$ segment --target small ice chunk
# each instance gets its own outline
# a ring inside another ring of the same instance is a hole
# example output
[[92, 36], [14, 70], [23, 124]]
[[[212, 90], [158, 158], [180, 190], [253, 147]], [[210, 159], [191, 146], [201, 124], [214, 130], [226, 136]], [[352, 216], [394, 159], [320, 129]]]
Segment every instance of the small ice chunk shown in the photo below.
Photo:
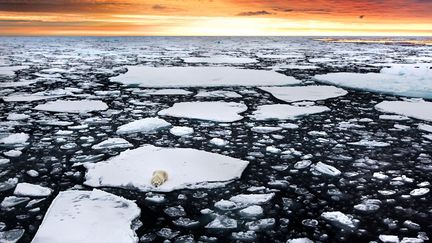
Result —
[[244, 217], [257, 217], [262, 215], [263, 213], [263, 208], [261, 206], [255, 205], [251, 205], [239, 211], [239, 214]]
[[364, 139], [357, 142], [351, 142], [347, 144], [358, 146], [373, 147], [386, 147], [390, 145], [389, 143], [377, 141], [371, 140], [369, 140]]
[[419, 124], [418, 127], [418, 129], [428, 132], [432, 133], [432, 125], [424, 124]]
[[219, 209], [222, 210], [231, 210], [237, 208], [237, 204], [231, 201], [227, 200], [221, 200], [217, 202], [216, 202], [214, 206]]
[[218, 90], [214, 91], [199, 91], [197, 95], [195, 95], [195, 97], [200, 98], [238, 98], [242, 98], [242, 96], [236, 92], [232, 91]]
[[170, 133], [176, 136], [186, 136], [192, 134], [194, 131], [194, 129], [190, 127], [180, 126], [175, 126], [170, 129]]
[[10, 150], [3, 153], [3, 154], [8, 157], [18, 157], [22, 155], [22, 152], [18, 150]]
[[92, 146], [92, 149], [100, 150], [103, 149], [113, 149], [130, 148], [134, 146], [126, 140], [121, 138], [110, 138], [108, 139], [103, 141], [97, 144]]
[[229, 200], [238, 204], [245, 206], [251, 205], [255, 205], [264, 204], [270, 201], [275, 195], [274, 193], [270, 193], [266, 194], [241, 194], [231, 197]]
[[290, 239], [286, 242], [289, 243], [314, 243], [313, 241], [308, 238], [297, 238], [295, 239]]
[[428, 188], [419, 188], [412, 190], [410, 193], [411, 196], [418, 197], [425, 195], [428, 193], [429, 193], [430, 189]]
[[28, 119], [30, 116], [25, 114], [11, 113], [7, 116], [7, 120], [15, 121], [24, 120]]
[[23, 197], [11, 196], [7, 196], [9, 197], [5, 197], [3, 201], [1, 202], [0, 206], [1, 208], [5, 208], [14, 207], [14, 206], [22, 204], [30, 200], [30, 198], [28, 197]]
[[23, 229], [11, 229], [13, 230], [4, 231], [0, 231], [0, 242], [3, 243], [15, 243], [19, 241], [24, 234], [25, 230]]
[[225, 140], [218, 138], [212, 138], [209, 142], [214, 145], [217, 146], [221, 147], [226, 146], [229, 142]]
[[160, 89], [156, 90], [150, 90], [145, 92], [146, 94], [151, 95], [191, 95], [192, 93], [193, 92], [182, 89]]
[[252, 126], [251, 131], [258, 133], [270, 133], [282, 130], [282, 128], [280, 127], [271, 127], [255, 126], [257, 127], [253, 127]]
[[51, 195], [52, 191], [52, 189], [45, 187], [28, 183], [18, 183], [15, 189], [14, 194], [14, 195], [19, 196], [39, 197], [45, 197]]
[[205, 228], [210, 229], [236, 229], [237, 227], [237, 222], [236, 220], [223, 215], [219, 216], [218, 215], [215, 219], [205, 226]]
[[357, 228], [357, 225], [356, 225], [354, 220], [353, 220], [352, 216], [349, 216], [339, 211], [334, 211], [332, 212], [325, 212], [321, 214], [321, 217], [333, 224], [335, 226], [344, 229], [348, 229], [353, 230]]
[[29, 135], [25, 133], [13, 133], [15, 134], [10, 134], [7, 136], [0, 139], [0, 144], [13, 145], [21, 144], [25, 144], [29, 138]]
[[171, 123], [168, 122], [162, 119], [155, 117], [151, 118], [146, 118], [139, 120], [137, 120], [121, 126], [118, 128], [116, 133], [120, 135], [135, 133], [152, 133], [157, 131], [171, 126]]
[[399, 239], [398, 236], [394, 235], [379, 235], [379, 238], [381, 242], [386, 243], [399, 243]]
[[317, 171], [323, 174], [331, 176], [339, 176], [341, 173], [341, 171], [334, 167], [324, 163], [320, 162], [319, 162], [312, 168]]

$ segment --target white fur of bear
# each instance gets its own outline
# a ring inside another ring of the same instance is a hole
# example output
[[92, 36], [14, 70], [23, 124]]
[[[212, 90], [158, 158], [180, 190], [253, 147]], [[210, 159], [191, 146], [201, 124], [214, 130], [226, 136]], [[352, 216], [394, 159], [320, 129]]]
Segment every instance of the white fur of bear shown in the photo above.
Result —
[[167, 181], [168, 177], [168, 175], [166, 171], [161, 170], [157, 170], [153, 172], [153, 175], [151, 180], [151, 184], [156, 187], [158, 187], [162, 185], [163, 183]]

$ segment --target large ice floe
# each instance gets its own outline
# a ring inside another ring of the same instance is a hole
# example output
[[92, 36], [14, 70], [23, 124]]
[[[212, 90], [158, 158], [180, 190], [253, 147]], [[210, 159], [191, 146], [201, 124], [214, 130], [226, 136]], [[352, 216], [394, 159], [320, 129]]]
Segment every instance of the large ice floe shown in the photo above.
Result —
[[242, 119], [243, 117], [239, 114], [247, 110], [247, 106], [243, 104], [239, 103], [231, 102], [184, 102], [180, 103], [176, 103], [170, 108], [159, 111], [157, 115], [165, 116], [169, 116], [181, 118], [186, 118], [203, 120], [207, 120], [217, 122], [232, 122], [237, 121]]
[[412, 97], [432, 98], [432, 64], [393, 64], [389, 67], [383, 68], [380, 73], [348, 73], [344, 72], [340, 73], [332, 73], [321, 75], [317, 75], [313, 78], [321, 82], [345, 87], [381, 93]]
[[49, 102], [39, 105], [32, 109], [43, 111], [55, 112], [74, 113], [85, 113], [95, 111], [99, 111], [108, 109], [108, 106], [103, 101], [97, 100], [78, 100], [74, 101], [64, 100], [59, 100], [55, 101]]
[[273, 105], [266, 105], [258, 106], [256, 111], [253, 111], [252, 118], [256, 120], [292, 120], [300, 118], [307, 115], [315, 114], [325, 112], [331, 110], [324, 106], [308, 106], [302, 107], [298, 106], [294, 106], [286, 104], [275, 104]]
[[261, 90], [268, 92], [278, 99], [287, 102], [293, 102], [306, 100], [309, 101], [314, 101], [328, 99], [346, 95], [348, 93], [343, 89], [332, 86], [296, 86], [294, 87], [260, 87]]
[[242, 69], [231, 67], [157, 67], [135, 66], [128, 66], [128, 72], [112, 78], [111, 81], [121, 83], [127, 85], [138, 85], [141, 87], [206, 87], [229, 86], [254, 86], [277, 85], [287, 85], [300, 84], [299, 80], [273, 71]]
[[35, 243], [74, 243], [72, 242], [89, 243], [101, 242], [108, 243], [134, 243], [138, 242], [138, 238], [131, 226], [134, 219], [138, 218], [140, 214], [140, 210], [134, 202], [106, 192], [95, 189], [92, 191], [68, 191], [60, 192], [52, 203], [45, 216], [43, 221], [32, 242]]
[[152, 133], [164, 128], [168, 128], [172, 124], [162, 119], [155, 117], [151, 117], [153, 118], [146, 118], [131, 122], [127, 124], [123, 125], [118, 128], [116, 133], [120, 135], [124, 134], [139, 133]]
[[379, 111], [388, 113], [392, 113], [406, 116], [422, 120], [432, 121], [432, 102], [428, 102], [421, 100], [410, 100], [408, 101], [384, 101], [376, 105], [375, 108]]
[[[167, 192], [180, 189], [190, 188], [211, 188], [225, 185], [225, 184], [241, 177], [243, 171], [247, 166], [249, 162], [238, 159], [222, 155], [189, 148], [168, 148], [156, 147], [149, 144], [139, 148], [122, 152], [121, 154], [106, 161], [95, 163], [85, 163], [84, 165], [87, 170], [85, 185], [96, 187], [108, 187], [135, 188], [142, 191], [156, 191]], [[152, 173], [157, 170], [163, 170], [167, 172], [168, 178], [166, 182], [158, 187], [154, 187], [151, 183]]]

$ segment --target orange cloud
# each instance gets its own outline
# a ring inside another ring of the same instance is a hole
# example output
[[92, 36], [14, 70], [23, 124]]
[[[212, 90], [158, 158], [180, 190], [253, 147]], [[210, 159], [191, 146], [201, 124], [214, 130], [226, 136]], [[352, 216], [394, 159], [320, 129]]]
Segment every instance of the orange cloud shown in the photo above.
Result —
[[432, 35], [432, 1], [422, 0], [269, 0], [109, 0], [0, 0], [0, 35]]

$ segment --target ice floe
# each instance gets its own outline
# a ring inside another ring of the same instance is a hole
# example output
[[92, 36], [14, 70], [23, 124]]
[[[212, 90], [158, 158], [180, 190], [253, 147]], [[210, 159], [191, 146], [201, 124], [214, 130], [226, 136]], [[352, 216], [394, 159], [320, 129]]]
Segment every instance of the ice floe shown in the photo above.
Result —
[[256, 111], [253, 111], [252, 118], [256, 120], [291, 120], [298, 119], [304, 116], [314, 114], [325, 112], [331, 110], [324, 106], [312, 106], [302, 107], [294, 106], [286, 104], [275, 104], [273, 105], [266, 105], [258, 106]]
[[72, 95], [73, 93], [63, 89], [56, 89], [58, 90], [45, 91], [33, 93], [15, 93], [8, 96], [2, 97], [3, 100], [7, 102], [27, 102], [43, 100], [50, 99], [54, 99]]
[[24, 133], [17, 133], [13, 134], [10, 134], [5, 137], [0, 138], [0, 144], [11, 145], [15, 145], [26, 144], [27, 140], [31, 137], [28, 134]]
[[[87, 169], [85, 184], [94, 187], [101, 187], [106, 186], [128, 188], [132, 187], [144, 191], [161, 191], [166, 192], [180, 189], [222, 186], [228, 182], [239, 178], [249, 162], [238, 159], [218, 154], [187, 148], [164, 148], [147, 145], [136, 149], [126, 151], [117, 156], [106, 161], [95, 163], [87, 163], [84, 165]], [[158, 188], [151, 185], [152, 173], [157, 170], [163, 170], [167, 172], [168, 176], [168, 180]]]
[[121, 126], [118, 128], [116, 133], [120, 135], [126, 134], [137, 133], [152, 133], [162, 129], [167, 128], [171, 126], [171, 123], [168, 122], [160, 118], [154, 117], [150, 118], [146, 118], [131, 122]]
[[74, 101], [61, 100], [54, 101], [39, 105], [32, 109], [43, 111], [55, 112], [74, 113], [84, 113], [109, 109], [108, 108], [107, 104], [99, 100], [80, 100]]
[[339, 176], [341, 173], [341, 171], [334, 167], [330, 165], [320, 162], [319, 162], [312, 168], [315, 170], [320, 173], [330, 176]]
[[193, 92], [182, 89], [159, 89], [155, 90], [151, 90], [145, 91], [145, 94], [150, 95], [191, 95], [192, 93]]
[[321, 214], [321, 217], [328, 221], [337, 227], [344, 229], [352, 230], [357, 229], [358, 225], [354, 220], [352, 216], [348, 215], [345, 214], [339, 211], [334, 211], [332, 212], [325, 212]]
[[319, 81], [344, 87], [358, 89], [375, 92], [391, 94], [403, 96], [427, 98], [432, 98], [432, 64], [393, 64], [389, 67], [383, 68], [380, 73], [332, 73], [321, 75], [316, 75], [314, 78]]
[[111, 149], [126, 148], [130, 148], [134, 146], [126, 140], [121, 138], [110, 138], [108, 139], [103, 141], [99, 143], [92, 146], [92, 149], [98, 149], [96, 150], [107, 149]]
[[343, 90], [343, 89], [332, 86], [296, 86], [294, 87], [258, 87], [262, 90], [268, 92], [278, 99], [287, 102], [293, 102], [306, 100], [308, 101], [312, 101], [323, 100], [343, 96], [347, 94], [347, 91]]
[[194, 129], [190, 127], [179, 126], [175, 126], [170, 129], [170, 133], [176, 136], [184, 136], [192, 134], [194, 131]]
[[195, 97], [202, 98], [242, 98], [242, 96], [236, 92], [232, 91], [220, 90], [212, 91], [208, 91], [200, 90]]
[[140, 210], [134, 202], [106, 192], [95, 189], [92, 191], [65, 191], [59, 193], [52, 203], [45, 216], [32, 242], [37, 243], [71, 242], [92, 243], [96, 242], [129, 243], [134, 243], [138, 242], [138, 238], [131, 227], [132, 221], [140, 215]]
[[270, 201], [276, 195], [273, 193], [270, 193], [266, 194], [241, 194], [234, 196], [228, 200], [244, 207], [246, 206], [253, 205], [264, 204]]
[[273, 71], [242, 69], [231, 67], [157, 67], [135, 66], [128, 66], [128, 72], [112, 78], [111, 81], [118, 82], [128, 85], [138, 85], [141, 87], [206, 87], [229, 86], [254, 86], [277, 85], [291, 85], [301, 83], [296, 79]]
[[388, 113], [392, 113], [406, 116], [422, 120], [432, 121], [432, 102], [429, 102], [421, 100], [411, 100], [409, 101], [384, 101], [376, 105], [375, 108], [379, 111]]
[[28, 183], [18, 183], [14, 191], [14, 195], [19, 196], [39, 197], [45, 197], [51, 195], [52, 191], [52, 189], [45, 187]]
[[197, 119], [202, 120], [207, 120], [217, 122], [232, 122], [240, 120], [244, 117], [238, 114], [247, 110], [247, 106], [243, 104], [239, 103], [231, 102], [216, 102], [188, 102], [176, 103], [170, 108], [159, 111], [157, 115], [165, 116], [169, 116], [181, 118]]
[[239, 64], [252, 63], [259, 62], [255, 59], [246, 57], [242, 57], [222, 56], [214, 56], [210, 57], [191, 57], [183, 58], [184, 62], [189, 63], [204, 63], [223, 64]]

